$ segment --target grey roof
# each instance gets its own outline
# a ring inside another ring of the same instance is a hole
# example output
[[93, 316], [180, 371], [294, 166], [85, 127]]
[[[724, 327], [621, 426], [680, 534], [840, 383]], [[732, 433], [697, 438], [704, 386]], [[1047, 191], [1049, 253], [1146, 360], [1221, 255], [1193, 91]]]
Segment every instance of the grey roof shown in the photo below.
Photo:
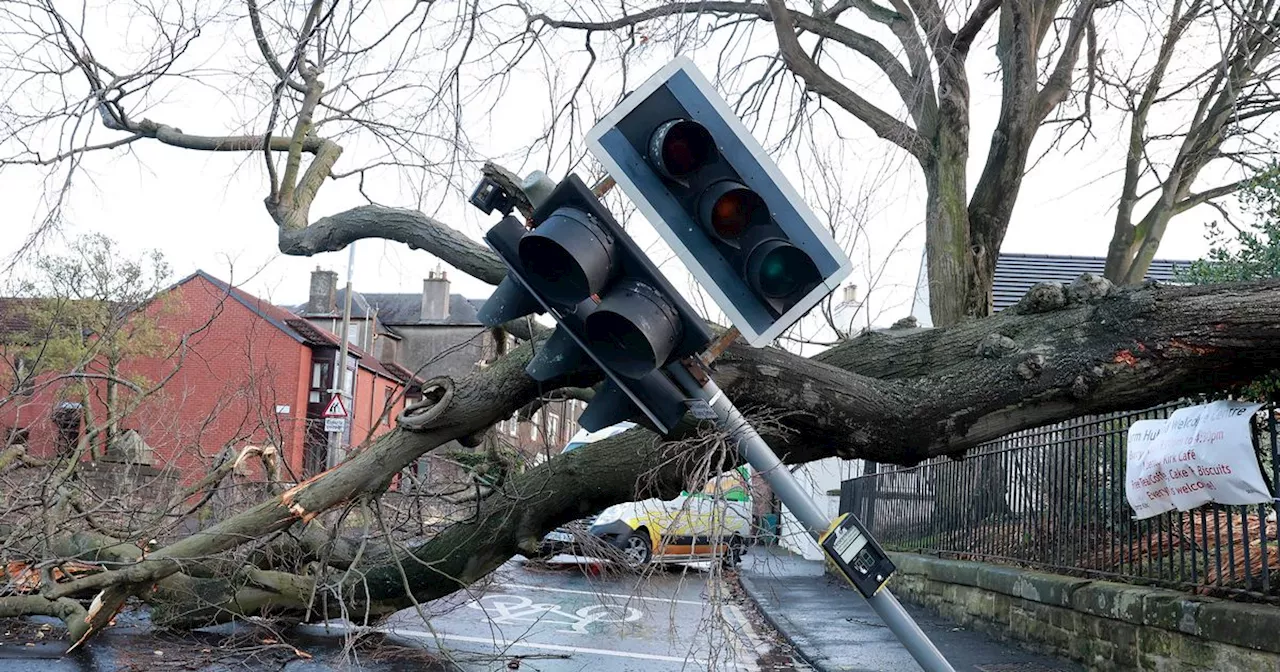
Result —
[[[450, 294], [449, 313], [446, 319], [425, 321], [421, 319], [421, 309], [422, 295], [418, 293], [370, 293], [354, 292], [352, 298], [352, 316], [362, 320], [375, 312], [377, 320], [381, 325], [390, 327], [414, 325], [480, 325], [476, 312], [484, 303], [486, 299], [469, 299], [459, 294]], [[345, 287], [337, 290], [335, 303], [340, 312], [345, 300]], [[305, 313], [306, 303], [289, 308], [305, 317], [318, 317], [321, 315]]]
[[[1002, 253], [998, 256], [993, 282], [993, 311], [997, 312], [1018, 302], [1033, 285], [1042, 282], [1058, 282], [1069, 284], [1085, 272], [1101, 276], [1105, 267], [1105, 257], [1096, 257]], [[1163, 282], [1174, 282], [1177, 271], [1184, 270], [1191, 265], [1190, 261], [1157, 259], [1152, 261], [1145, 279]]]

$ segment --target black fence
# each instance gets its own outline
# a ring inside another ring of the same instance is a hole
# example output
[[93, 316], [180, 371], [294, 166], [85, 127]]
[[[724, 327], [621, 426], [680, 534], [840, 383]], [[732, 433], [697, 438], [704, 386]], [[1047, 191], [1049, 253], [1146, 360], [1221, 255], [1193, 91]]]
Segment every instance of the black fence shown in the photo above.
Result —
[[[1276, 509], [1272, 504], [1241, 506], [1208, 504], [1188, 512], [1175, 511], [1136, 521], [1125, 495], [1126, 443], [1129, 425], [1136, 420], [1165, 417], [1184, 404], [1169, 404], [1142, 412], [1088, 417], [1014, 434], [976, 449], [962, 460], [936, 459], [912, 468], [882, 469], [842, 483], [840, 508], [861, 518], [886, 548], [956, 558], [1014, 564], [1059, 573], [1152, 584], [1238, 599], [1280, 602], [1280, 542], [1277, 538]], [[1278, 463], [1276, 410], [1270, 405], [1253, 422], [1255, 450], [1274, 497]]]

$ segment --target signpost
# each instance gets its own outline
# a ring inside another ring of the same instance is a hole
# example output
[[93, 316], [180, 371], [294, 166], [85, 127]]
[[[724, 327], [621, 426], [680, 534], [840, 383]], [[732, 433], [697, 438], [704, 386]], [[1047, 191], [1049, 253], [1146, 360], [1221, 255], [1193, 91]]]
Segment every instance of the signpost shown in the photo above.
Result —
[[326, 408], [322, 416], [325, 423], [325, 431], [329, 433], [340, 433], [345, 432], [348, 414], [345, 404], [342, 398], [341, 392], [334, 394], [329, 404]]
[[[481, 322], [492, 327], [532, 313], [548, 313], [559, 325], [527, 367], [530, 376], [541, 382], [586, 367], [600, 370], [606, 379], [578, 422], [590, 431], [633, 418], [667, 436], [685, 414], [720, 425], [729, 440], [865, 596], [871, 606], [926, 672], [955, 671], [884, 585], [894, 567], [870, 535], [850, 514], [833, 526], [810, 495], [711, 378], [707, 363], [724, 344], [713, 345], [709, 330], [580, 179], [571, 175], [552, 190], [537, 180], [525, 192], [536, 208], [529, 225], [510, 215], [515, 199], [488, 177], [476, 187], [470, 202], [486, 214], [497, 210], [506, 216], [484, 238], [511, 271], [479, 313]], [[850, 261], [738, 119], [691, 62], [681, 58], [659, 71], [589, 132], [588, 146], [617, 182], [647, 216], [753, 347], [765, 347], [832, 291], [851, 270]]]

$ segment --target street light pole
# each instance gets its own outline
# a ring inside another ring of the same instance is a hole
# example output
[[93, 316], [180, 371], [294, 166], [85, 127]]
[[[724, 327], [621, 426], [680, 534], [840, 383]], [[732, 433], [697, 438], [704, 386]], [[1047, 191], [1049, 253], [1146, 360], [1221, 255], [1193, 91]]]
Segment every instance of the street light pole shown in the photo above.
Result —
[[[349, 354], [349, 329], [351, 318], [352, 296], [352, 282], [356, 248], [354, 240], [349, 246], [349, 256], [347, 268], [342, 325], [340, 335], [340, 352], [334, 378], [333, 394], [345, 396], [346, 371]], [[329, 436], [329, 447], [326, 468], [332, 468], [343, 460], [343, 438], [349, 425], [353, 399], [344, 399], [344, 405], [348, 415], [341, 431], [331, 432]]]
[[[765, 479], [779, 498], [816, 541], [826, 532], [831, 522], [801, 485], [794, 475], [781, 461], [759, 434], [709, 376], [704, 384], [700, 384], [682, 364], [667, 367], [684, 390], [695, 398], [704, 400], [716, 414], [718, 424], [725, 430], [742, 457]], [[955, 672], [953, 668], [896, 599], [886, 586], [867, 598], [868, 603], [926, 672]]]

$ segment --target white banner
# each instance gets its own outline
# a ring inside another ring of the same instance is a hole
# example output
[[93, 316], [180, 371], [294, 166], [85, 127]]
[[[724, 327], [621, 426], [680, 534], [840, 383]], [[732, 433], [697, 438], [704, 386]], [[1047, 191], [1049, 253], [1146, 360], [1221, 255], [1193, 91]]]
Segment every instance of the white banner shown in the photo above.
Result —
[[1128, 435], [1126, 479], [1126, 495], [1137, 519], [1148, 518], [1173, 509], [1186, 511], [1209, 502], [1239, 505], [1271, 502], [1272, 498], [1263, 479], [1251, 441], [1249, 420], [1262, 404], [1228, 401], [1215, 402], [1176, 410], [1167, 420], [1143, 420], [1132, 423]]

